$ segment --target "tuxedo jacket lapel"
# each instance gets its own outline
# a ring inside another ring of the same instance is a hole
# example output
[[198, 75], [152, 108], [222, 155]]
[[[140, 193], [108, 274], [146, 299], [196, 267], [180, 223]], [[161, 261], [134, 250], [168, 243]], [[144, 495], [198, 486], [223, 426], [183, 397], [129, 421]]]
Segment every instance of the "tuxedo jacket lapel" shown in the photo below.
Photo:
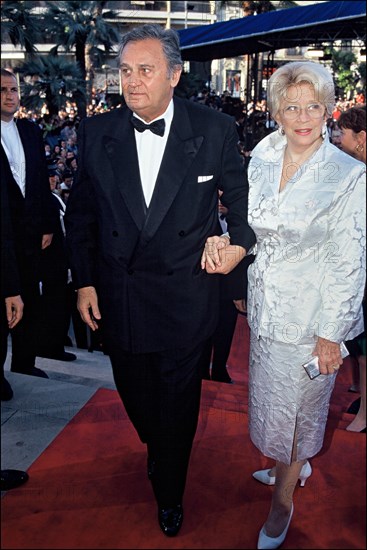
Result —
[[102, 138], [103, 145], [112, 167], [115, 181], [126, 205], [136, 225], [141, 232], [138, 248], [143, 248], [153, 237], [162, 222], [173, 202], [198, 151], [204, 138], [200, 135], [194, 135], [188, 114], [184, 102], [175, 102], [174, 114], [164, 154], [151, 201], [148, 210], [146, 205], [139, 173], [139, 166], [134, 131], [130, 121], [131, 111], [127, 109], [121, 112], [121, 117], [117, 124], [107, 133]]
[[9, 182], [9, 184], [15, 192], [19, 194], [19, 198], [24, 199], [24, 198], [20, 189], [18, 185], [13, 176], [9, 163], [7, 155], [1, 143], [1, 165], [2, 177]]
[[[32, 168], [31, 155], [32, 151], [30, 150], [32, 139], [25, 139], [27, 138], [25, 130], [21, 123], [21, 120], [17, 120], [17, 127], [22, 144], [24, 152], [26, 165], [26, 184], [25, 188], [27, 192], [27, 182], [29, 187], [29, 181], [31, 181], [29, 174]], [[15, 193], [18, 194], [20, 199], [24, 200], [23, 195], [12, 173], [8, 159], [7, 155], [2, 145], [1, 145], [3, 169], [5, 169], [7, 175], [6, 176], [10, 183]]]
[[170, 131], [162, 161], [142, 232], [139, 246], [144, 247], [153, 237], [162, 222], [173, 202], [198, 151], [203, 141], [203, 136], [194, 136], [188, 113], [183, 102], [175, 102], [174, 115], [171, 125]]
[[115, 181], [126, 205], [138, 229], [141, 230], [144, 224], [147, 210], [139, 174], [139, 168], [134, 131], [129, 119], [131, 112], [127, 110], [121, 113], [121, 119], [109, 134], [102, 137], [102, 141], [113, 170]]
[[30, 188], [37, 177], [34, 173], [35, 165], [33, 158], [36, 153], [34, 145], [34, 140], [30, 132], [30, 128], [28, 124], [23, 124], [21, 119], [17, 119], [17, 127], [21, 140], [23, 147], [25, 159], [26, 173], [26, 179], [25, 192], [27, 198], [27, 190], [28, 194], [33, 192]]

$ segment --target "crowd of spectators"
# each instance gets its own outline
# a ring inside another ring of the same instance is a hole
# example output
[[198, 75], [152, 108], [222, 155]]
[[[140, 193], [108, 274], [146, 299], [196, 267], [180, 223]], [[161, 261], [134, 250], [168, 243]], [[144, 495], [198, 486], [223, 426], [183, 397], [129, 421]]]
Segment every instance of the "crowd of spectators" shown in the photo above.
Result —
[[[17, 116], [23, 118], [27, 118], [37, 123], [43, 132], [45, 147], [45, 152], [51, 173], [57, 177], [56, 190], [66, 203], [77, 168], [77, 132], [80, 120], [76, 104], [71, 103], [56, 115], [50, 115], [46, 112], [37, 113], [21, 107]], [[205, 88], [201, 91], [193, 94], [189, 99], [225, 113], [235, 118], [238, 132], [238, 147], [246, 162], [254, 146], [269, 133], [276, 129], [276, 123], [270, 118], [265, 99], [257, 101], [251, 101], [247, 104], [241, 98], [232, 96], [227, 90], [220, 94]], [[356, 105], [365, 103], [364, 93], [359, 93], [351, 100], [338, 99], [333, 113], [327, 124], [331, 140], [339, 146], [338, 137], [339, 131], [337, 122], [341, 113]], [[87, 108], [87, 116], [97, 115], [120, 106], [121, 104], [112, 100], [101, 89], [93, 91], [92, 99]]]

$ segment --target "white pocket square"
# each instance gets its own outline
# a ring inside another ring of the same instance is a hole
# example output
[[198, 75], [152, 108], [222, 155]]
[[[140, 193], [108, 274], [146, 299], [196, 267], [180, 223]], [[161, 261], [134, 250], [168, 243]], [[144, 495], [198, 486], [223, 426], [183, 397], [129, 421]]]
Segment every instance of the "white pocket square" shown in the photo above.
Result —
[[213, 177], [213, 175], [210, 175], [206, 176], [198, 176], [198, 183], [200, 183], [208, 181], [212, 179]]

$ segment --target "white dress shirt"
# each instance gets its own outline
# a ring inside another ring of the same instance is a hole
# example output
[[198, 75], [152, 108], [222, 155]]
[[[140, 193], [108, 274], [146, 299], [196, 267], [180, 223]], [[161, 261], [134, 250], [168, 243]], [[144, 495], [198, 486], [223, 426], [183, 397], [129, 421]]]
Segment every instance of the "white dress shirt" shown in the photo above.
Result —
[[[149, 206], [162, 160], [169, 133], [174, 111], [173, 100], [171, 99], [167, 109], [162, 115], [151, 121], [151, 124], [154, 120], [165, 119], [165, 130], [163, 138], [148, 130], [139, 133], [135, 128], [135, 135], [138, 157], [141, 182], [146, 203]], [[135, 116], [144, 122], [144, 120], [134, 113]]]
[[66, 209], [66, 205], [59, 195], [58, 196], [57, 192], [52, 191], [52, 193], [60, 203], [59, 214], [61, 227], [64, 235], [64, 237], [66, 233], [64, 219]]
[[1, 142], [6, 153], [13, 176], [24, 197], [25, 195], [25, 184], [26, 170], [24, 150], [14, 118], [9, 122], [1, 121]]
[[223, 236], [227, 234], [227, 224], [225, 216], [221, 217], [222, 215], [223, 214], [219, 214], [219, 220], [221, 227]]

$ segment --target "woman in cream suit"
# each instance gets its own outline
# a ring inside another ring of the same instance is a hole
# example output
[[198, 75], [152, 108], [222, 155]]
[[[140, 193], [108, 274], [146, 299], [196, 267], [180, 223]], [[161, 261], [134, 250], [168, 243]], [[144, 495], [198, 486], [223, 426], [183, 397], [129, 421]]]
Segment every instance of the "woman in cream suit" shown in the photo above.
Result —
[[[279, 68], [270, 79], [268, 105], [279, 129], [262, 140], [253, 150], [249, 168], [249, 222], [258, 237], [256, 258], [249, 271], [248, 321], [251, 329], [249, 414], [251, 439], [264, 455], [277, 461], [273, 470], [255, 472], [256, 480], [275, 485], [269, 514], [259, 536], [258, 548], [278, 548], [284, 540], [293, 514], [292, 495], [299, 478], [303, 484], [312, 471], [308, 459], [318, 453], [322, 447], [330, 399], [338, 369], [342, 364], [340, 343], [357, 335], [363, 330], [361, 305], [365, 274], [363, 242], [365, 238], [365, 166], [341, 151], [329, 142], [325, 121], [332, 113], [335, 94], [331, 75], [325, 68], [313, 62], [294, 62]], [[317, 355], [321, 375], [311, 380], [303, 366]]]

